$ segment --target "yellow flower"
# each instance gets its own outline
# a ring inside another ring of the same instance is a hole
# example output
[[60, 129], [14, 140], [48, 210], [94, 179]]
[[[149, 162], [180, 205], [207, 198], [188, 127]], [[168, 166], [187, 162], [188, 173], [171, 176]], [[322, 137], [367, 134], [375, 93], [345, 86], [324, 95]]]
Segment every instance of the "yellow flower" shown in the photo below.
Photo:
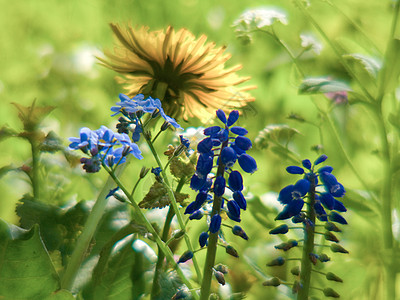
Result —
[[214, 43], [206, 43], [207, 36], [203, 35], [196, 39], [194, 35], [184, 28], [176, 32], [171, 26], [165, 30], [149, 32], [148, 27], [134, 28], [130, 26], [123, 28], [116, 24], [110, 25], [121, 45], [115, 48], [113, 53], [109, 51], [105, 51], [106, 59], [100, 59], [105, 66], [123, 75], [118, 81], [126, 84], [127, 95], [132, 96], [142, 93], [161, 98], [164, 111], [170, 116], [176, 118], [182, 117], [186, 120], [192, 117], [197, 117], [203, 121], [210, 119], [215, 115], [215, 110], [220, 108], [226, 111], [239, 108], [254, 100], [246, 91], [256, 88], [254, 86], [236, 87], [241, 83], [247, 81], [250, 77], [239, 77], [235, 72], [242, 68], [240, 64], [225, 70], [225, 62], [230, 58], [229, 54], [224, 53], [226, 47], [216, 47]]

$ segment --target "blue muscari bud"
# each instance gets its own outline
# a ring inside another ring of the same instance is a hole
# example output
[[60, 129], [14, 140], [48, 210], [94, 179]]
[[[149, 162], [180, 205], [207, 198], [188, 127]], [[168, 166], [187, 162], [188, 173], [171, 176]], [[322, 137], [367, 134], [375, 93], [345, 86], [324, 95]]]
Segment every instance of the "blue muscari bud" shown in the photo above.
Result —
[[244, 128], [239, 126], [234, 126], [230, 128], [230, 130], [231, 132], [240, 136], [244, 136], [247, 135], [248, 132], [247, 129]]
[[241, 221], [240, 216], [232, 215], [228, 210], [227, 215], [229, 218], [230, 219], [236, 222], [240, 223]]
[[328, 157], [324, 154], [322, 155], [315, 160], [314, 165], [317, 165], [325, 161]]
[[281, 257], [277, 257], [277, 258], [268, 263], [267, 262], [267, 266], [282, 266], [285, 262], [285, 258]]
[[327, 257], [329, 256], [323, 253], [321, 253], [318, 258], [321, 262], [326, 262], [330, 261], [330, 257]]
[[334, 211], [332, 211], [329, 215], [329, 220], [333, 222], [339, 223], [344, 225], [348, 224], [346, 220], [338, 213]]
[[257, 170], [257, 166], [256, 162], [254, 158], [247, 154], [243, 154], [239, 156], [238, 159], [239, 164], [243, 170], [244, 171], [247, 173], [253, 173]]
[[191, 214], [200, 209], [204, 203], [207, 199], [207, 193], [205, 192], [200, 192], [196, 197], [195, 201], [194, 201], [187, 206], [185, 210], [185, 214]]
[[233, 194], [233, 198], [241, 209], [246, 210], [247, 206], [247, 203], [244, 196], [243, 195], [241, 191], [235, 191]]
[[310, 182], [306, 179], [301, 179], [297, 181], [294, 186], [294, 194], [299, 197], [304, 197], [308, 192], [310, 188]]
[[192, 214], [197, 210], [201, 208], [199, 207], [198, 206], [198, 205], [195, 201], [191, 203], [186, 207], [184, 214]]
[[331, 189], [331, 192], [332, 196], [337, 197], [343, 197], [345, 193], [345, 190], [342, 184], [340, 183], [338, 183], [338, 184], [335, 188]]
[[329, 166], [324, 166], [318, 169], [318, 173], [327, 172], [327, 173], [331, 173], [333, 171], [333, 167]]
[[175, 300], [184, 299], [188, 297], [189, 297], [189, 293], [187, 291], [183, 290], [180, 290], [176, 293], [175, 293], [171, 299], [171, 300]]
[[227, 207], [230, 214], [232, 216], [237, 219], [240, 219], [240, 208], [236, 202], [237, 201], [232, 200], [227, 202]]
[[213, 190], [216, 196], [219, 197], [223, 195], [225, 191], [226, 182], [224, 177], [220, 176], [219, 176], [215, 179], [214, 183], [214, 187]]
[[276, 227], [275, 228], [270, 230], [269, 233], [270, 234], [283, 234], [288, 233], [289, 229], [289, 227], [285, 224], [283, 224]]
[[304, 173], [304, 169], [300, 167], [296, 166], [288, 166], [286, 169], [287, 172], [291, 174], [302, 174]]
[[189, 251], [184, 252], [179, 259], [177, 263], [180, 264], [178, 263], [183, 263], [193, 258], [193, 252], [192, 252], [188, 250]]
[[206, 154], [200, 154], [197, 164], [196, 170], [198, 175], [202, 175], [200, 176], [205, 177], [211, 172], [213, 165], [213, 157], [210, 156]]
[[155, 167], [157, 168], [153, 168], [152, 167], [151, 172], [157, 176], [159, 176], [162, 171], [163, 170], [159, 167]]
[[220, 154], [221, 160], [222, 163], [228, 168], [232, 167], [235, 163], [237, 158], [237, 155], [235, 151], [232, 147], [227, 147], [223, 148]]
[[241, 149], [242, 148], [239, 148], [234, 142], [232, 143], [231, 143], [230, 147], [231, 147], [236, 151], [237, 155], [241, 155], [245, 153], [246, 153], [246, 151]]
[[114, 195], [115, 193], [119, 188], [118, 186], [115, 188], [110, 190], [106, 197], [106, 199]]
[[289, 185], [285, 187], [279, 192], [278, 201], [282, 204], [287, 204], [293, 200], [293, 196], [292, 194], [294, 190], [294, 185]]
[[290, 218], [300, 213], [302, 208], [304, 204], [304, 202], [302, 199], [298, 199], [296, 200], [292, 200], [289, 204], [285, 205], [285, 206], [282, 212], [281, 211], [275, 219], [276, 220], [282, 220]]
[[335, 224], [330, 222], [326, 222], [324, 228], [327, 230], [337, 232], [341, 232], [341, 229], [336, 226]]
[[238, 119], [239, 118], [239, 114], [238, 110], [235, 110], [231, 111], [228, 117], [227, 124], [228, 127], [232, 126]]
[[185, 138], [183, 135], [179, 135], [180, 141], [182, 145], [183, 145], [187, 148], [191, 147], [190, 146], [190, 142], [189, 139]]
[[332, 196], [337, 197], [341, 197], [344, 195], [345, 191], [343, 185], [339, 184], [335, 176], [330, 173], [326, 172], [321, 172], [320, 175], [321, 180], [325, 187], [328, 192], [332, 194]]
[[210, 138], [205, 138], [197, 145], [197, 149], [199, 153], [206, 154], [210, 153], [212, 149], [213, 145], [213, 140]]
[[311, 170], [312, 166], [312, 165], [309, 159], [306, 159], [302, 161], [302, 163], [303, 167], [309, 170]]
[[295, 215], [292, 219], [292, 222], [295, 223], [302, 223], [305, 219], [304, 215], [300, 214], [297, 214], [299, 215]]
[[203, 131], [204, 135], [208, 136], [215, 137], [215, 136], [221, 129], [221, 127], [219, 126], [212, 126], [207, 128], [203, 130], [205, 131]]
[[235, 145], [244, 151], [251, 149], [252, 145], [252, 143], [250, 139], [244, 136], [237, 136], [235, 139]]
[[346, 212], [347, 210], [343, 203], [339, 201], [336, 199], [334, 199], [334, 207], [333, 209], [340, 212]]
[[206, 232], [202, 232], [199, 237], [199, 243], [201, 248], [208, 244], [208, 240], [209, 234]]
[[313, 253], [309, 253], [309, 257], [310, 261], [314, 264], [312, 265], [316, 265], [317, 261], [319, 256], [318, 255]]
[[190, 188], [196, 191], [203, 190], [207, 190], [207, 186], [208, 186], [207, 182], [207, 178], [203, 176], [201, 178], [196, 174], [194, 174], [191, 179], [190, 186]]
[[216, 214], [212, 216], [211, 221], [209, 227], [210, 232], [213, 233], [217, 233], [219, 231], [221, 224], [221, 220], [222, 222], [221, 216], [217, 214]]
[[228, 180], [228, 184], [230, 189], [235, 192], [238, 191], [242, 191], [243, 189], [243, 179], [241, 174], [237, 171], [232, 171], [229, 176]]
[[289, 230], [288, 225], [284, 224], [283, 224], [269, 231], [269, 234], [286, 234]]
[[219, 108], [216, 112], [217, 117], [225, 124], [227, 123], [226, 115], [225, 115], [224, 111], [223, 111], [220, 109]]
[[203, 216], [203, 212], [200, 210], [196, 210], [196, 211], [192, 213], [189, 217], [190, 220], [197, 219], [195, 220], [200, 220]]
[[314, 209], [316, 213], [317, 217], [320, 221], [328, 221], [327, 215], [326, 212], [319, 201], [314, 204]]
[[248, 240], [248, 237], [244, 230], [240, 227], [241, 226], [236, 225], [234, 227], [233, 225], [232, 232], [233, 234], [241, 237], [246, 240]]
[[328, 209], [330, 210], [334, 209], [334, 205], [335, 199], [330, 193], [321, 193], [320, 196], [320, 200], [323, 205]]

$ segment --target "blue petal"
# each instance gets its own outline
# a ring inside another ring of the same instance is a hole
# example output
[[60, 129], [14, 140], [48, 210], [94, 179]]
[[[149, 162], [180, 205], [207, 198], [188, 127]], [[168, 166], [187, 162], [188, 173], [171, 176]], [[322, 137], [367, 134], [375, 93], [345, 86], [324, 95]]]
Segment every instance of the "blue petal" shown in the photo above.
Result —
[[327, 172], [327, 173], [331, 173], [333, 171], [333, 167], [329, 166], [324, 166], [318, 169], [318, 173]]
[[294, 186], [294, 191], [298, 193], [300, 197], [304, 197], [308, 192], [310, 188], [310, 182], [306, 179], [299, 179]]
[[246, 129], [242, 127], [236, 126], [234, 126], [230, 128], [230, 131], [235, 134], [242, 136], [247, 135], [248, 132], [247, 129]]
[[199, 237], [199, 243], [201, 248], [205, 246], [208, 242], [208, 240], [209, 234], [206, 232], [202, 232]]
[[233, 198], [239, 206], [241, 209], [246, 210], [247, 206], [247, 203], [244, 196], [243, 195], [241, 191], [237, 191], [233, 193]]
[[232, 148], [230, 147], [227, 147], [223, 148], [220, 155], [221, 159], [221, 161], [225, 166], [225, 167], [229, 168], [233, 166], [235, 164], [237, 157], [236, 151]]
[[237, 218], [240, 218], [240, 208], [238, 204], [237, 204], [235, 200], [232, 200], [227, 202], [227, 206], [229, 213], [233, 216]]
[[233, 110], [233, 112], [232, 110], [228, 117], [227, 126], [229, 127], [231, 126], [238, 120], [239, 116], [239, 112], [237, 110]]
[[340, 212], [346, 212], [347, 210], [343, 203], [342, 202], [337, 200], [338, 199], [334, 199], [334, 205], [333, 209]]
[[322, 221], [328, 221], [326, 212], [322, 206], [320, 202], [316, 202], [314, 205], [314, 209], [319, 220]]
[[250, 139], [246, 137], [242, 136], [237, 136], [235, 140], [235, 145], [244, 151], [251, 149], [252, 145], [252, 143]]
[[334, 204], [335, 198], [329, 193], [321, 193], [320, 198], [321, 203], [328, 209], [331, 210], [335, 209], [334, 208]]
[[329, 215], [329, 220], [333, 222], [339, 223], [344, 225], [347, 224], [348, 224], [346, 220], [338, 213], [334, 211], [332, 211]]
[[239, 164], [243, 170], [244, 171], [247, 173], [254, 173], [257, 169], [257, 165], [255, 159], [250, 156], [251, 155], [245, 154], [243, 154], [239, 156], [238, 160]]
[[312, 165], [309, 159], [306, 159], [302, 161], [302, 163], [303, 167], [309, 170], [311, 170]]
[[292, 201], [284, 207], [284, 209], [278, 215], [275, 219], [276, 220], [282, 220], [287, 219], [299, 214], [304, 204], [304, 201], [300, 199], [296, 200], [294, 200]]
[[200, 210], [196, 210], [196, 211], [192, 213], [189, 217], [190, 220], [196, 219], [194, 220], [200, 220], [203, 216], [204, 215], [202, 211]]
[[317, 165], [325, 161], [328, 157], [324, 154], [322, 155], [315, 160], [314, 165]]
[[285, 187], [279, 192], [278, 201], [282, 204], [287, 204], [294, 199], [292, 194], [294, 190], [294, 185], [289, 185]]
[[215, 136], [216, 138], [220, 140], [220, 142], [224, 142], [228, 140], [229, 136], [229, 131], [227, 129], [223, 129], [219, 131]]
[[206, 154], [200, 154], [197, 164], [196, 170], [198, 174], [204, 177], [205, 177], [211, 172], [213, 165], [213, 158]]
[[191, 179], [190, 188], [191, 188], [196, 191], [208, 190], [210, 187], [210, 180], [209, 180], [205, 177], [200, 178], [197, 174], [194, 174]]
[[209, 227], [210, 232], [213, 233], [217, 233], [219, 231], [221, 224], [221, 216], [217, 214], [216, 214], [212, 216], [211, 221]]
[[219, 176], [215, 179], [214, 186], [213, 190], [216, 196], [219, 197], [223, 195], [225, 191], [225, 187], [226, 183], [225, 178], [221, 176]]
[[300, 167], [296, 166], [288, 166], [286, 169], [287, 172], [291, 174], [302, 174], [304, 173], [304, 169]]
[[219, 126], [211, 126], [213, 127], [209, 127], [203, 130], [204, 134], [204, 135], [209, 136], [213, 136], [218, 133], [221, 129], [221, 127]]
[[232, 171], [229, 176], [228, 180], [228, 184], [232, 191], [242, 191], [243, 189], [243, 179], [239, 171]]
[[226, 115], [225, 115], [224, 111], [223, 111], [220, 109], [219, 108], [216, 112], [217, 117], [225, 124], [227, 123]]
[[208, 153], [212, 150], [213, 144], [213, 140], [210, 138], [205, 138], [200, 142], [198, 143], [197, 148], [198, 152], [201, 153]]

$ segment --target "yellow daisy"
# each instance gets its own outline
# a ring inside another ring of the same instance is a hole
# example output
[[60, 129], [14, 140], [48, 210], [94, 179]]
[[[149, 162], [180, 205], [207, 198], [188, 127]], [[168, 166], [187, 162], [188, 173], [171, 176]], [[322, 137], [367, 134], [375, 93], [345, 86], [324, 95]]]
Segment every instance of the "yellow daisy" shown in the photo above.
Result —
[[241, 83], [247, 81], [250, 77], [239, 77], [235, 72], [242, 68], [240, 64], [225, 70], [225, 62], [230, 58], [230, 54], [224, 53], [226, 47], [216, 47], [214, 43], [206, 43], [207, 36], [202, 35], [197, 40], [192, 33], [185, 29], [175, 32], [172, 27], [168, 27], [166, 31], [155, 31], [149, 32], [149, 27], [134, 28], [130, 26], [123, 28], [115, 23], [110, 26], [121, 45], [115, 48], [113, 53], [109, 51], [105, 51], [106, 59], [100, 59], [105, 66], [123, 75], [118, 81], [126, 84], [127, 95], [132, 96], [142, 93], [161, 98], [165, 112], [171, 117], [187, 119], [195, 116], [204, 121], [215, 115], [215, 110], [220, 108], [227, 111], [245, 106], [249, 102], [255, 100], [246, 91], [256, 88], [254, 86], [236, 87]]

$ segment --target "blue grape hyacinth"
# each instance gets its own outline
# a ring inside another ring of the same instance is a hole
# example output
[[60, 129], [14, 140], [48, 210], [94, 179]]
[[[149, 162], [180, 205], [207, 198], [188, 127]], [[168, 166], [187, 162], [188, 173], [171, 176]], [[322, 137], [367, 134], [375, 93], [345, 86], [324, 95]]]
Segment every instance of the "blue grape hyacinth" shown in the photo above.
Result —
[[[198, 144], [197, 149], [199, 155], [195, 173], [191, 179], [190, 187], [198, 193], [195, 200], [186, 207], [185, 214], [191, 214], [190, 219], [199, 219], [198, 216], [204, 213], [199, 213], [205, 204], [213, 204], [212, 211], [209, 213], [210, 219], [209, 229], [210, 233], [218, 233], [220, 229], [222, 220], [220, 214], [221, 210], [225, 211], [228, 217], [232, 220], [237, 222], [241, 221], [240, 215], [242, 210], [246, 210], [247, 205], [246, 200], [243, 194], [243, 179], [241, 173], [237, 170], [232, 169], [237, 162], [243, 171], [247, 173], [254, 173], [257, 169], [256, 160], [246, 153], [252, 147], [252, 143], [250, 139], [246, 137], [248, 132], [245, 128], [237, 126], [233, 126], [239, 118], [239, 112], [235, 110], [230, 113], [227, 118], [225, 114], [221, 109], [216, 112], [218, 118], [223, 124], [223, 126], [212, 126], [204, 129], [205, 138]], [[232, 190], [232, 199], [224, 199], [226, 189]], [[202, 247], [206, 244], [206, 234], [203, 234], [200, 243]], [[216, 176], [211, 172], [215, 169]], [[210, 193], [215, 194], [213, 198]], [[245, 236], [244, 230], [242, 236]]]
[[[301, 212], [305, 203], [304, 199], [310, 196], [311, 192], [315, 200], [314, 208], [317, 218], [321, 221], [330, 221], [343, 224], [347, 224], [346, 220], [338, 213], [347, 211], [343, 203], [336, 198], [344, 197], [345, 190], [342, 184], [337, 181], [336, 177], [332, 174], [333, 168], [330, 166], [325, 166], [315, 170], [316, 166], [327, 160], [327, 155], [321, 155], [313, 164], [307, 159], [302, 161], [303, 167], [295, 166], [290, 166], [286, 168], [287, 173], [298, 175], [303, 175], [303, 178], [298, 180], [294, 185], [289, 185], [283, 188], [279, 194], [278, 201], [285, 206], [275, 219], [282, 220], [291, 218], [296, 223], [303, 221], [305, 216]], [[331, 213], [326, 213], [327, 209]]]

